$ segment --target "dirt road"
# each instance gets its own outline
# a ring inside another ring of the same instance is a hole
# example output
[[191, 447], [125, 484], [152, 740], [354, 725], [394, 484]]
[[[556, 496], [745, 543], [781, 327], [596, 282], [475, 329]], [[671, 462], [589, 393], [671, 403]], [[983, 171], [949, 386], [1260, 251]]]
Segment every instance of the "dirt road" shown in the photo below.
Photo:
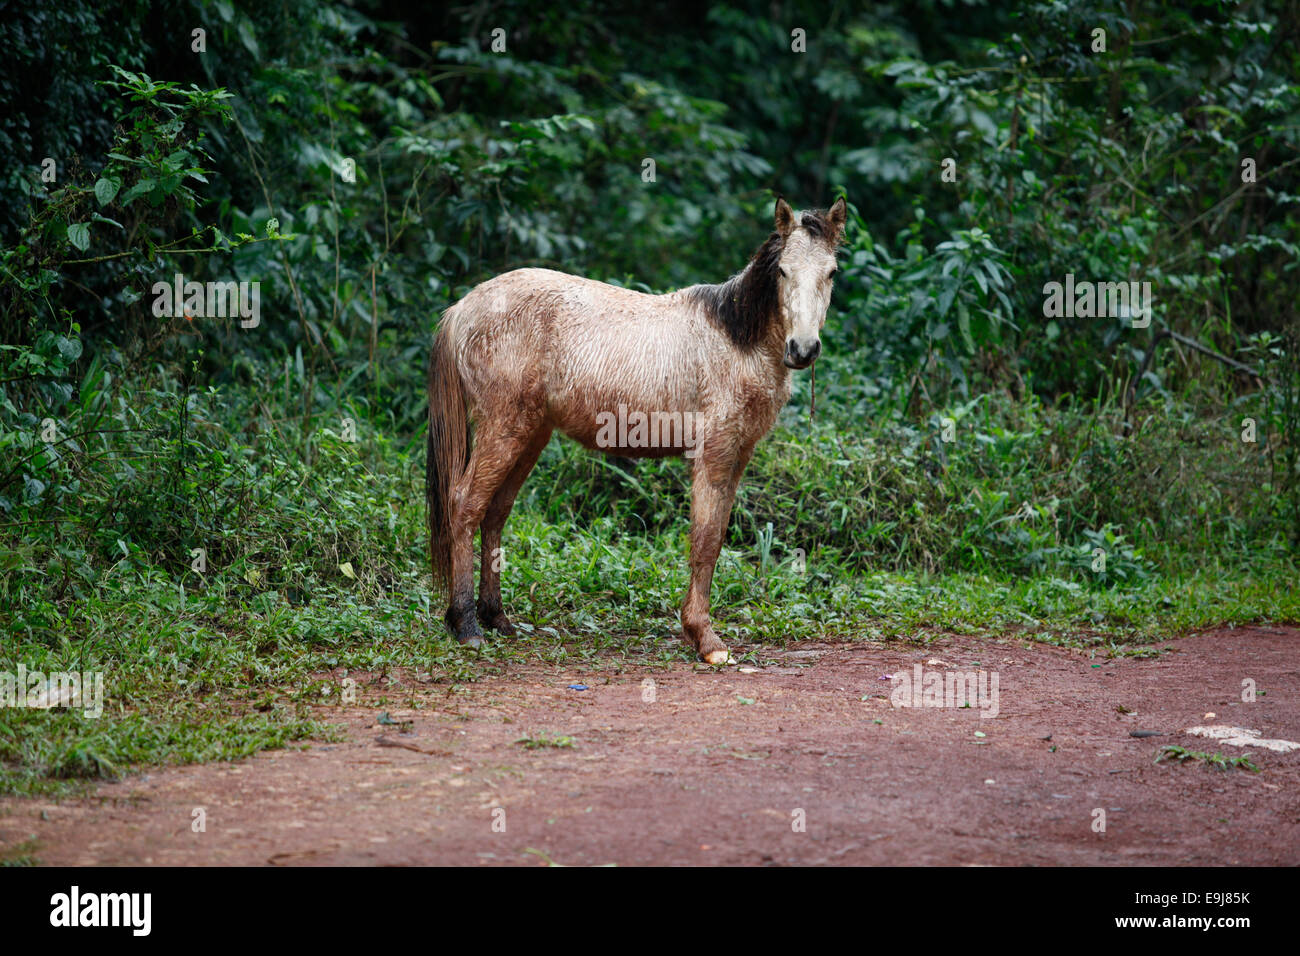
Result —
[[[849, 643], [809, 645], [766, 654], [762, 668], [644, 670], [614, 675], [536, 666], [480, 682], [448, 697], [446, 685], [408, 683], [401, 692], [360, 680], [360, 706], [321, 714], [346, 726], [346, 741], [262, 754], [248, 761], [150, 771], [69, 801], [11, 799], [0, 802], [0, 845], [36, 839], [36, 858], [46, 864], [460, 864], [464, 865], [825, 864], [1300, 864], [1300, 749], [1282, 752], [1189, 736], [1190, 726], [1234, 725], [1285, 741], [1300, 741], [1300, 630], [1255, 628], [1217, 631], [1172, 642], [1161, 657], [1106, 660], [1043, 645], [969, 638], [940, 639], [928, 645]], [[989, 694], [972, 707], [892, 705], [902, 675], [914, 678], [918, 664], [923, 676], [984, 672]], [[1171, 744], [1232, 758], [1248, 753], [1260, 772], [1154, 760], [1160, 748]], [[375, 723], [381, 707], [364, 706], [386, 693], [392, 699], [420, 695], [429, 708], [389, 713], [410, 728]], [[1252, 703], [1241, 700], [1245, 679], [1262, 692]], [[206, 831], [194, 833], [195, 808], [204, 808]]]

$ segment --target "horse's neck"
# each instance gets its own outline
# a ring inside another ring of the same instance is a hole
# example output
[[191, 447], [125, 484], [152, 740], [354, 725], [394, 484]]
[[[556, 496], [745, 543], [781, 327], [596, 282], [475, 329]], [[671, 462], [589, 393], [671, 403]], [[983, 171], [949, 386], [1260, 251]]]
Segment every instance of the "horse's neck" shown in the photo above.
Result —
[[[777, 411], [786, 402], [790, 392], [790, 371], [784, 364], [785, 340], [779, 314], [779, 304], [773, 294], [764, 295], [758, 285], [763, 279], [754, 273], [755, 265], [752, 261], [743, 270], [720, 283], [683, 290], [694, 305], [702, 306], [712, 330], [722, 341], [722, 351], [730, 357], [723, 362], [730, 365], [732, 373], [743, 377], [744, 381], [734, 383], [741, 386], [762, 386], [770, 395]], [[761, 309], [769, 313], [764, 315], [754, 311]], [[750, 336], [754, 341], [744, 342]]]

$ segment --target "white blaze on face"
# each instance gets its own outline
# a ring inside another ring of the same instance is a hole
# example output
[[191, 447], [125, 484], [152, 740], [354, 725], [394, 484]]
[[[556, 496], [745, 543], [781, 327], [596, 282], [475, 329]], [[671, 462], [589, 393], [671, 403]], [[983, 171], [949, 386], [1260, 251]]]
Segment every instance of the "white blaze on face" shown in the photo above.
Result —
[[813, 239], [803, 228], [796, 228], [786, 239], [780, 262], [781, 274], [779, 281], [788, 357], [792, 356], [799, 361], [815, 356], [819, 343], [819, 332], [824, 325], [832, 289], [832, 274], [836, 267], [836, 258], [823, 242]]

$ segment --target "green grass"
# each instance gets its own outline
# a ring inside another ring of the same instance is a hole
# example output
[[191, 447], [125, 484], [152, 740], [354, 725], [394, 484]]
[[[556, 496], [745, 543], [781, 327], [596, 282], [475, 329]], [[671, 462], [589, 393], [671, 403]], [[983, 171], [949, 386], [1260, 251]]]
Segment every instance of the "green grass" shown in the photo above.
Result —
[[1198, 762], [1208, 768], [1224, 771], [1231, 769], [1243, 769], [1253, 772], [1259, 772], [1261, 768], [1252, 763], [1248, 755], [1229, 758], [1220, 753], [1210, 753], [1190, 750], [1176, 745], [1168, 745], [1161, 748], [1156, 757], [1156, 763], [1167, 762], [1175, 762], [1181, 765]]
[[[422, 568], [412, 559], [403, 577], [382, 593], [355, 582], [317, 586], [308, 604], [291, 604], [279, 591], [259, 591], [243, 579], [217, 578], [205, 590], [183, 592], [158, 571], [143, 568], [95, 587], [74, 604], [28, 604], [20, 618], [25, 624], [0, 656], [0, 669], [104, 671], [106, 699], [104, 715], [96, 720], [74, 710], [0, 710], [0, 792], [63, 792], [80, 781], [114, 779], [133, 766], [228, 760], [300, 741], [329, 739], [343, 678], [351, 674], [395, 677], [380, 696], [362, 695], [365, 705], [423, 708], [421, 689], [433, 682], [454, 688], [524, 661], [618, 671], [695, 660], [677, 636], [679, 604], [687, 581], [685, 527], [651, 536], [621, 534], [612, 518], [584, 527], [552, 524], [533, 510], [517, 513], [506, 535], [505, 604], [522, 631], [515, 639], [493, 638], [478, 652], [459, 647], [445, 634]], [[714, 581], [714, 614], [719, 632], [742, 660], [761, 661], [767, 652], [802, 640], [926, 641], [947, 633], [1032, 640], [1078, 648], [1102, 657], [1151, 653], [1152, 643], [1223, 624], [1300, 622], [1295, 566], [1283, 561], [1210, 565], [1153, 576], [1132, 587], [1097, 587], [1067, 575], [853, 573], [832, 553], [813, 552], [801, 574], [788, 563], [763, 565], [763, 549], [758, 542], [751, 550], [725, 549]]]
[[573, 738], [569, 736], [558, 736], [535, 735], [518, 738], [515, 743], [527, 749], [569, 749], [575, 746]]
[[0, 848], [0, 867], [34, 867], [40, 862], [36, 852], [39, 848], [38, 842], [34, 840], [27, 840], [7, 848]]

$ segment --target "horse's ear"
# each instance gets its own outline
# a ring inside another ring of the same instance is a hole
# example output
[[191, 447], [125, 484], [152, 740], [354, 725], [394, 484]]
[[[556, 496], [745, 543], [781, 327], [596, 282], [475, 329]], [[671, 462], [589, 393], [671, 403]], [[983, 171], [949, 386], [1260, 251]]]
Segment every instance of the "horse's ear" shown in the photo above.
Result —
[[783, 238], [788, 237], [795, 225], [794, 212], [782, 197], [778, 197], [775, 208], [775, 227], [777, 231]]
[[844, 197], [840, 197], [832, 206], [828, 213], [828, 219], [836, 235], [837, 242], [843, 235], [847, 216], [847, 209]]

